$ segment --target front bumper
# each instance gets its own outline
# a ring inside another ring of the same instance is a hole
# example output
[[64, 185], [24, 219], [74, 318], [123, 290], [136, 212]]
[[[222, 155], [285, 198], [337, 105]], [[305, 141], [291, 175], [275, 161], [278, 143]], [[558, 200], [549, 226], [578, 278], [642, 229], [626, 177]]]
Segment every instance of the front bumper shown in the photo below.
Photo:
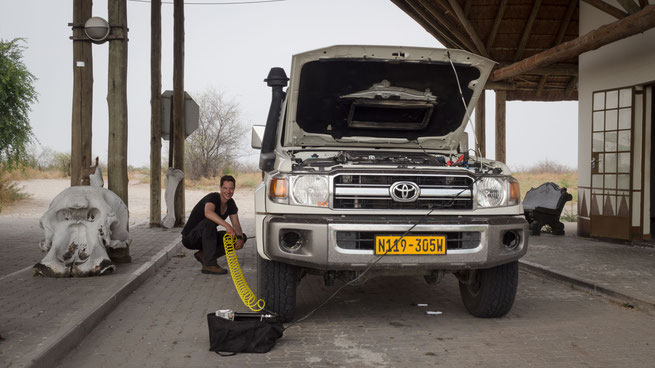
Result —
[[[400, 269], [450, 270], [486, 268], [517, 260], [527, 252], [528, 240], [528, 224], [523, 216], [369, 216], [277, 215], [257, 215], [258, 251], [262, 257], [307, 268], [330, 270], [362, 270], [379, 257], [374, 254], [374, 250], [368, 246], [375, 235], [392, 234], [401, 235], [417, 223], [408, 235], [423, 234], [446, 235], [449, 240], [447, 254], [443, 255], [385, 255], [375, 264], [375, 268]], [[510, 231], [518, 237], [511, 247], [503, 244], [503, 237]], [[288, 247], [288, 232], [300, 235], [296, 247]], [[354, 243], [363, 245], [354, 247]]]

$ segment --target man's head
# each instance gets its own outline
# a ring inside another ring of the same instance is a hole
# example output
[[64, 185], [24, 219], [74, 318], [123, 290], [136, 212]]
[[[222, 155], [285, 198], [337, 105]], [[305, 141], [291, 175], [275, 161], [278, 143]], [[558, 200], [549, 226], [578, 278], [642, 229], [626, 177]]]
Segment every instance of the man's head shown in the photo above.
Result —
[[229, 175], [221, 176], [220, 183], [220, 193], [223, 202], [228, 201], [233, 196], [235, 188], [236, 183], [235, 178]]
[[235, 187], [236, 185], [236, 181], [234, 177], [230, 175], [225, 175], [221, 177], [220, 182], [220, 187], [223, 187], [223, 185], [226, 181], [231, 182], [232, 182]]

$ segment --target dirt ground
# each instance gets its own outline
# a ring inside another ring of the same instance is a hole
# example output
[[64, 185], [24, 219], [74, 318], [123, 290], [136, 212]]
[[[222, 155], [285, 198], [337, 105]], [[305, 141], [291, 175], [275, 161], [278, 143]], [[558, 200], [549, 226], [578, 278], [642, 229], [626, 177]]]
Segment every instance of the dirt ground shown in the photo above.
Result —
[[[39, 218], [44, 214], [54, 197], [62, 191], [70, 186], [70, 179], [32, 179], [34, 180], [18, 181], [17, 185], [24, 192], [30, 195], [30, 198], [16, 202], [11, 206], [6, 208], [0, 213], [0, 217], [29, 218]], [[130, 213], [130, 224], [139, 224], [149, 220], [150, 202], [150, 187], [148, 183], [137, 182], [128, 184], [128, 206]], [[254, 214], [254, 205], [253, 188], [237, 188], [234, 198], [239, 208], [240, 217]], [[185, 208], [188, 213], [193, 207], [207, 192], [187, 189], [185, 193]], [[165, 191], [161, 191], [161, 204], [162, 218], [166, 215]]]

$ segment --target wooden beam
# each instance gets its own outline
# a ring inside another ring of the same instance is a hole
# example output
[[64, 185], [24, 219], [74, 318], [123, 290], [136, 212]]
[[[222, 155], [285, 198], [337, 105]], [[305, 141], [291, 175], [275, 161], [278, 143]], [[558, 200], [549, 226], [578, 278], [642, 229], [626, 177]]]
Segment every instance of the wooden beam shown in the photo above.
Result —
[[633, 0], [617, 0], [618, 3], [624, 8], [627, 13], [632, 14], [633, 14], [641, 10], [640, 6], [636, 4]]
[[475, 52], [476, 48], [474, 44], [470, 40], [467, 36], [458, 31], [456, 25], [451, 22], [428, 0], [413, 0], [418, 2], [430, 15], [436, 19], [439, 25], [435, 28], [445, 27], [459, 42], [455, 42], [462, 46], [461, 48], [471, 52]]
[[577, 92], [573, 92], [571, 96], [565, 96], [564, 89], [556, 90], [550, 90], [546, 89], [541, 97], [536, 96], [533, 91], [524, 91], [520, 90], [507, 92], [507, 101], [534, 101], [549, 102], [572, 101], [578, 101]]
[[571, 96], [572, 94], [577, 88], [578, 77], [577, 76], [573, 76], [575, 77], [572, 77], [567, 86], [565, 92], [566, 96]]
[[537, 68], [530, 71], [530, 74], [541, 75], [578, 75], [578, 66], [575, 64], [555, 64]]
[[536, 82], [532, 82], [528, 84], [532, 84], [535, 87], [522, 86], [518, 86], [512, 89], [498, 89], [498, 91], [503, 90], [509, 93], [510, 92], [518, 91], [525, 92], [530, 92], [534, 94], [539, 97], [548, 92], [559, 92], [564, 93], [568, 85], [564, 87], [552, 85], [549, 85], [547, 82], [542, 90], [542, 94], [538, 96], [536, 95], [538, 83]]
[[474, 50], [474, 47], [470, 40], [463, 34], [457, 31], [456, 25], [449, 21], [445, 15], [441, 14], [440, 10], [430, 3], [423, 0], [406, 0], [410, 6], [428, 22], [429, 22], [434, 29], [439, 32], [456, 48], [467, 50]]
[[495, 160], [506, 163], [506, 103], [507, 95], [505, 91], [495, 91], [496, 98], [495, 105], [496, 109], [495, 114]]
[[443, 45], [448, 48], [459, 48], [459, 46], [452, 42], [439, 29], [435, 29], [433, 25], [424, 18], [422, 14], [416, 11], [413, 6], [409, 4], [403, 0], [392, 0], [392, 2], [398, 6], [401, 10], [407, 14], [418, 23], [429, 33], [439, 41]]
[[593, 6], [602, 11], [618, 19], [626, 18], [628, 14], [622, 10], [611, 5], [601, 0], [581, 0], [592, 6]]
[[[556, 46], [562, 42], [567, 30], [575, 10], [578, 6], [578, 0], [570, 0], [568, 7], [559, 29], [552, 46]], [[537, 96], [541, 96], [544, 87], [549, 74], [541, 77], [537, 91]], [[577, 66], [575, 66], [575, 75], [577, 75]]]
[[[174, 140], [173, 168], [184, 171], [184, 150], [185, 138], [184, 103], [184, 63], [185, 47], [184, 4], [184, 0], [174, 0], [174, 46], [173, 51], [174, 55], [173, 80], [173, 102], [172, 106], [173, 110], [174, 131], [169, 132]], [[178, 186], [175, 193], [174, 202], [175, 226], [182, 226], [185, 222], [185, 180], [182, 180]]]
[[[506, 46], [495, 46], [490, 49], [491, 50], [492, 50], [515, 53], [518, 47], [514, 46], [510, 46], [509, 44]], [[544, 50], [544, 48], [530, 47], [526, 47], [524, 51], [539, 52], [545, 51]]]
[[537, 96], [541, 96], [546, 82], [547, 76], [542, 76], [540, 79], [540, 80], [536, 89], [536, 94]]
[[151, 0], [151, 54], [150, 58], [151, 66], [151, 123], [150, 152], [150, 206], [149, 227], [161, 226], [161, 119], [161, 101], [160, 97], [161, 93], [161, 0]]
[[[84, 33], [84, 27], [73, 27], [73, 87], [71, 133], [71, 159], [70, 174], [71, 186], [80, 185], [82, 168], [87, 168], [91, 165], [92, 145], [92, 118], [93, 96], [93, 68], [92, 43], [88, 41], [83, 41]], [[73, 24], [82, 24], [92, 16], [92, 0], [73, 0]]]
[[515, 54], [514, 59], [515, 62], [521, 59], [523, 54], [533, 26], [541, 4], [542, 0], [536, 0], [533, 4], [532, 10], [527, 22], [521, 39], [518, 47]]
[[585, 52], [597, 49], [603, 46], [616, 41], [645, 31], [655, 27], [655, 5], [650, 5], [639, 12], [610, 24], [602, 26], [595, 30], [590, 32], [585, 35], [574, 40], [569, 41], [506, 67], [492, 72], [491, 81], [498, 81], [528, 72], [533, 69], [546, 66], [556, 62], [576, 57]]
[[486, 43], [486, 48], [489, 52], [492, 47], [496, 37], [499, 28], [502, 21], [507, 4], [507, 0], [501, 0], [493, 25]]
[[512, 90], [516, 89], [516, 83], [502, 82], [498, 82], [488, 81], [485, 85], [485, 89], [488, 90]]
[[475, 110], [475, 128], [476, 142], [478, 150], [476, 152], [482, 157], [486, 157], [486, 132], [485, 99], [485, 91], [483, 91], [479, 97]]
[[[514, 83], [506, 83], [490, 82], [493, 83], [489, 85], [485, 85], [485, 90], [502, 91], [510, 92], [513, 91], [518, 91], [531, 92], [536, 94], [539, 82], [523, 81], [521, 85]], [[555, 85], [556, 84], [550, 85], [545, 82], [541, 92], [551, 91], [549, 92], [555, 91], [564, 92], [570, 85], [563, 87], [559, 84]]]
[[478, 34], [466, 16], [463, 10], [457, 0], [448, 0], [448, 2], [454, 11], [464, 28], [475, 45], [479, 54], [486, 57], [490, 57], [485, 46]]
[[108, 23], [119, 26], [112, 27], [111, 35], [116, 37], [109, 40], [108, 81], [108, 89], [107, 96], [109, 125], [108, 160], [107, 165], [108, 189], [114, 192], [128, 206], [127, 148], [128, 138], [127, 82], [128, 53], [127, 0], [108, 0]]
[[578, 7], [578, 0], [570, 0], [569, 5], [566, 12], [561, 24], [560, 23], [560, 28], [554, 42], [553, 46], [560, 44], [563, 40], [571, 21], [576, 8]]
[[[527, 74], [538, 75], [549, 75], [578, 76], [578, 65], [570, 63], [556, 63], [549, 65], [543, 67], [531, 69]], [[499, 63], [499, 69], [504, 68], [514, 64], [504, 63]]]

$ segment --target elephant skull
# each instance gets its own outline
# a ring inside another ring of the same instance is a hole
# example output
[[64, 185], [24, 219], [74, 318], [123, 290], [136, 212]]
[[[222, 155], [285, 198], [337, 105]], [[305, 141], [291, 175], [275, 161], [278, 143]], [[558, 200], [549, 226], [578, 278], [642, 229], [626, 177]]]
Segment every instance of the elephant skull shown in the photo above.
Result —
[[104, 275], [113, 272], [115, 268], [109, 255], [117, 250], [127, 250], [131, 241], [127, 227], [129, 214], [126, 205], [116, 194], [105, 188], [92, 186], [77, 186], [66, 189], [56, 196], [41, 219], [40, 224], [45, 234], [45, 241], [41, 243], [41, 250], [47, 253], [43, 260], [34, 266], [34, 274], [51, 277], [78, 277]]

